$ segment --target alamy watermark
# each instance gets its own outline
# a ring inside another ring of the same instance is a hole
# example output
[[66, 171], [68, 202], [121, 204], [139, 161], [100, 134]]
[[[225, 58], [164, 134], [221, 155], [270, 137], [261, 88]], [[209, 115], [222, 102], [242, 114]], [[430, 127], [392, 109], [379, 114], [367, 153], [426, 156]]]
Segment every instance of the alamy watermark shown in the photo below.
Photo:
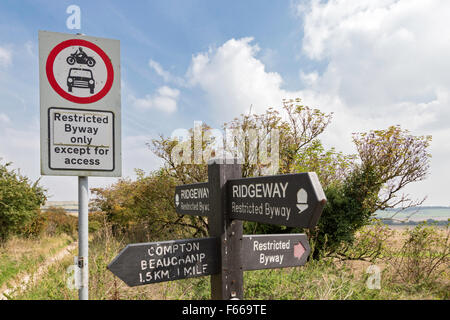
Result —
[[79, 29], [77, 30], [81, 29], [81, 10], [79, 6], [75, 5], [69, 5], [66, 10], [66, 13], [71, 15], [67, 18], [66, 23], [66, 27], [70, 30]]
[[83, 277], [83, 271], [79, 266], [79, 262], [78, 257], [74, 257], [74, 264], [67, 267], [66, 272], [67, 276], [66, 277], [66, 287], [70, 290], [78, 290], [83, 287], [87, 287], [88, 285], [88, 279], [87, 277]]
[[213, 159], [227, 163], [235, 163], [236, 159], [238, 163], [258, 166], [263, 174], [277, 174], [279, 169], [279, 152], [280, 134], [279, 130], [275, 129], [268, 130], [259, 128], [251, 128], [244, 130], [240, 128], [227, 128], [223, 131], [218, 129], [204, 128], [202, 121], [194, 121], [194, 128], [190, 130], [184, 129], [177, 129], [172, 132], [171, 139], [178, 142], [171, 151], [171, 160], [174, 165], [189, 164], [203, 164], [208, 162]]
[[366, 283], [367, 288], [372, 290], [375, 289], [381, 289], [381, 270], [378, 266], [374, 265], [371, 265], [366, 269], [366, 273], [369, 273], [370, 275], [367, 280]]

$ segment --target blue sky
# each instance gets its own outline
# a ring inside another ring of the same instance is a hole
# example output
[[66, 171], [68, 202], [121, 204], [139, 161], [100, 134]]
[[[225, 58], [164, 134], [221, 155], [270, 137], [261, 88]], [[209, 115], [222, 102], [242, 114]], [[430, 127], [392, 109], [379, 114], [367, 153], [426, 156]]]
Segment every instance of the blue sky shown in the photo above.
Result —
[[[17, 91], [28, 93], [17, 98], [27, 111], [23, 114], [14, 113], [9, 116], [11, 120], [20, 119], [36, 116], [35, 110], [38, 88], [38, 77], [35, 56], [38, 50], [37, 30], [44, 30], [67, 33], [75, 33], [79, 30], [67, 30], [66, 23], [68, 16], [66, 9], [71, 3], [81, 7], [81, 32], [87, 35], [117, 39], [121, 40], [122, 70], [122, 79], [135, 95], [145, 96], [164, 84], [164, 80], [148, 66], [151, 58], [176, 77], [183, 77], [191, 63], [192, 55], [206, 51], [211, 47], [218, 47], [230, 39], [253, 37], [261, 48], [257, 56], [263, 61], [268, 72], [275, 71], [283, 75], [285, 88], [298, 88], [298, 70], [302, 64], [299, 43], [301, 36], [301, 29], [291, 1], [256, 1], [230, 2], [208, 1], [136, 1], [124, 3], [123, 1], [1, 1], [0, 6], [0, 30], [1, 44], [14, 49], [14, 76], [17, 83], [8, 85], [9, 102], [15, 105], [14, 97]], [[182, 112], [175, 114], [148, 115], [143, 125], [151, 127], [152, 132], [170, 133], [173, 129], [167, 127], [164, 122], [170, 120], [173, 124], [185, 127], [200, 119], [216, 126], [220, 126], [224, 120], [204, 113], [204, 108], [208, 105], [195, 90], [185, 90], [181, 88], [182, 94], [178, 105]], [[134, 130], [133, 122], [128, 117], [124, 121], [124, 130]], [[124, 112], [127, 117], [126, 97], [125, 91], [124, 102]], [[128, 115], [134, 118], [135, 112]]]
[[[406, 189], [415, 199], [428, 195], [427, 205], [450, 205], [450, 201], [445, 190], [450, 173], [445, 161], [450, 157], [449, 128], [450, 70], [450, 36], [444, 32], [449, 26], [450, 4], [446, 0], [314, 1], [92, 1], [15, 1], [1, 0], [0, 6], [0, 155], [34, 179], [39, 178], [39, 92], [38, 69], [38, 30], [72, 33], [80, 32], [90, 36], [117, 39], [121, 41], [123, 153], [124, 176], [133, 176], [134, 167], [148, 171], [157, 168], [160, 162], [144, 144], [159, 133], [170, 135], [176, 128], [191, 128], [195, 121], [203, 121], [216, 128], [252, 107], [255, 112], [263, 113], [267, 106], [280, 107], [282, 98], [301, 97], [305, 104], [334, 114], [333, 121], [322, 138], [326, 145], [348, 153], [355, 152], [350, 133], [386, 128], [396, 123], [416, 135], [433, 134], [431, 171], [427, 180]], [[76, 177], [42, 177], [42, 183], [48, 187], [53, 200], [76, 200]], [[81, 30], [68, 30], [66, 8], [73, 4], [81, 8]], [[113, 178], [91, 178], [91, 187], [114, 183]]]

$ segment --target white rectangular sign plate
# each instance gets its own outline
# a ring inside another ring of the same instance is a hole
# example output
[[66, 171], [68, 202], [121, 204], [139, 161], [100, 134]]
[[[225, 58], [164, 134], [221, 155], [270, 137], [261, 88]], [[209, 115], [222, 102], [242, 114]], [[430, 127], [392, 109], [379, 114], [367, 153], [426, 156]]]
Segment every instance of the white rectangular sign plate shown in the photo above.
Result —
[[54, 170], [95, 170], [114, 171], [114, 113], [107, 111], [101, 111], [77, 109], [59, 108], [49, 108], [49, 167]]

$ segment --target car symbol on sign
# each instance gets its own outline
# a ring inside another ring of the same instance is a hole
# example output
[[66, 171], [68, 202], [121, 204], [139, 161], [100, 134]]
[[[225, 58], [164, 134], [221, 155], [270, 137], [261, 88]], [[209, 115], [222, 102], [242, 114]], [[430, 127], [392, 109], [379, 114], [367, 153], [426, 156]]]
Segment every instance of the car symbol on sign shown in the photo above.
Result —
[[95, 85], [95, 81], [93, 77], [92, 71], [88, 69], [76, 68], [71, 68], [68, 75], [67, 80], [68, 91], [71, 92], [73, 87], [80, 88], [89, 88], [90, 90], [90, 94], [94, 94]]

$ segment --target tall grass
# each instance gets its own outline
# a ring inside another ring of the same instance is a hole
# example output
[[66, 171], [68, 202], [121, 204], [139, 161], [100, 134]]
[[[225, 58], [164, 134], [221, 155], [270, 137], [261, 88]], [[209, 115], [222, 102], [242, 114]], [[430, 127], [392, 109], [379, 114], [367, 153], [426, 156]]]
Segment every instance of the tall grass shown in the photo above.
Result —
[[0, 251], [0, 289], [10, 286], [10, 282], [14, 282], [16, 277], [24, 273], [32, 273], [36, 271], [42, 263], [44, 263], [47, 257], [55, 253], [71, 243], [73, 239], [67, 235], [63, 234], [56, 237], [45, 236], [38, 239], [28, 239], [17, 237], [13, 237], [3, 245]]
[[[404, 249], [411, 235], [420, 233], [420, 230], [402, 232], [396, 231], [387, 239], [382, 252], [377, 259], [361, 260], [344, 260], [340, 257], [328, 257], [318, 261], [309, 261], [304, 267], [252, 271], [244, 272], [244, 299], [277, 299], [290, 300], [311, 299], [342, 300], [351, 299], [360, 300], [383, 299], [449, 299], [448, 257], [444, 258], [431, 281], [412, 282], [398, 276], [401, 264], [391, 263], [393, 258], [408, 257]], [[149, 300], [182, 299], [205, 300], [210, 299], [210, 277], [201, 277], [160, 283], [130, 288], [105, 268], [108, 264], [129, 241], [125, 234], [120, 238], [114, 237], [109, 224], [104, 221], [90, 241], [89, 280], [90, 299], [97, 300]], [[78, 299], [77, 292], [68, 289], [66, 285], [67, 277], [66, 268], [73, 263], [72, 259], [67, 259], [51, 267], [41, 282], [15, 298], [20, 299]], [[366, 284], [368, 278], [367, 267], [372, 264], [378, 265], [382, 271], [381, 278], [381, 289], [370, 289]], [[443, 241], [447, 236], [443, 230], [431, 229], [436, 231], [436, 241]], [[379, 249], [379, 242], [359, 239], [358, 244], [373, 243]], [[374, 232], [360, 232], [359, 236], [370, 236], [373, 240]], [[429, 257], [421, 253], [420, 259]], [[442, 248], [449, 247], [444, 242]], [[356, 247], [356, 253], [361, 253]], [[394, 240], [400, 242], [395, 245]], [[428, 246], [434, 250], [435, 246]]]

